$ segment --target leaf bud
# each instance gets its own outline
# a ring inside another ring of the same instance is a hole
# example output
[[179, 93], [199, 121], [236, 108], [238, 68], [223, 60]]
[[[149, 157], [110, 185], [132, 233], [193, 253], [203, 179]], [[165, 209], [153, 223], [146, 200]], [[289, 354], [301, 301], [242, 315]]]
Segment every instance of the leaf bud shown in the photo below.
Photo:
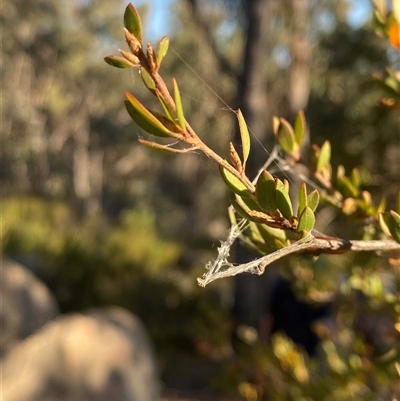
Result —
[[125, 28], [124, 27], [125, 38], [128, 45], [132, 53], [136, 56], [138, 56], [139, 51], [141, 50], [141, 44], [137, 38]]
[[139, 66], [140, 65], [140, 61], [138, 57], [133, 54], [129, 52], [127, 52], [123, 50], [119, 49], [119, 51], [124, 58], [130, 62], [135, 66]]
[[155, 71], [157, 68], [157, 61], [155, 53], [150, 43], [148, 43], [147, 46], [147, 59], [149, 66], [152, 71]]

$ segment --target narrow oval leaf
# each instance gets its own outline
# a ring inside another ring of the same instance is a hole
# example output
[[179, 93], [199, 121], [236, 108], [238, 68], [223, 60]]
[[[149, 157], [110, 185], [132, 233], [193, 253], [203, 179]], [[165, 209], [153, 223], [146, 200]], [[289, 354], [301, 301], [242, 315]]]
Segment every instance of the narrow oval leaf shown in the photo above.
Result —
[[295, 147], [295, 138], [293, 129], [289, 122], [282, 118], [281, 117], [279, 127], [276, 135], [278, 143], [283, 150], [288, 154], [291, 155]]
[[389, 237], [391, 237], [391, 234], [388, 225], [388, 220], [390, 219], [390, 215], [388, 212], [384, 212], [379, 214], [379, 220], [380, 226], [383, 232]]
[[136, 9], [132, 4], [133, 3], [129, 3], [125, 10], [124, 15], [124, 25], [127, 30], [137, 38], [140, 43], [142, 43], [143, 38], [142, 31], [142, 26], [140, 17]]
[[155, 93], [156, 86], [155, 82], [151, 76], [145, 68], [141, 67], [140, 68], [140, 74], [145, 85], [152, 93]]
[[305, 232], [310, 233], [313, 228], [315, 224], [315, 216], [313, 212], [309, 206], [306, 206], [299, 218], [299, 220], [297, 228], [297, 232], [300, 233], [304, 231]]
[[274, 239], [279, 239], [283, 241], [287, 239], [285, 230], [276, 228], [269, 227], [268, 225], [258, 225], [259, 231], [263, 238], [265, 242], [272, 244], [274, 244]]
[[166, 36], [164, 36], [159, 43], [156, 54], [158, 68], [159, 68], [164, 58], [167, 53], [169, 46], [169, 38]]
[[389, 212], [387, 212], [379, 214], [379, 222], [383, 232], [388, 236], [393, 238], [395, 241], [400, 243], [400, 215], [395, 212], [392, 210]]
[[247, 220], [251, 221], [254, 219], [253, 218], [249, 213], [250, 210], [240, 197], [236, 196], [236, 199], [231, 199], [231, 204], [239, 215]]
[[260, 206], [254, 196], [244, 197], [242, 199], [243, 201], [250, 210], [260, 211], [264, 211]]
[[161, 93], [157, 88], [155, 91], [155, 93], [159, 101], [162, 106], [167, 117], [172, 121], [176, 121], [176, 119], [175, 112], [169, 107], [167, 103], [163, 97]]
[[237, 216], [233, 207], [229, 207], [228, 209], [228, 213], [229, 221], [231, 225], [231, 226], [239, 224], [238, 223], [238, 221]]
[[289, 181], [286, 179], [283, 180], [284, 189], [287, 194], [289, 194]]
[[307, 192], [305, 183], [302, 183], [300, 186], [298, 196], [298, 203], [299, 203], [297, 216], [300, 216], [303, 211], [307, 205], [308, 203]]
[[306, 122], [304, 112], [305, 111], [301, 110], [298, 113], [296, 118], [294, 127], [295, 139], [298, 145], [301, 146], [304, 140], [306, 132]]
[[282, 249], [290, 245], [290, 241], [288, 240], [284, 240], [284, 241], [277, 239], [275, 239], [275, 244], [277, 248], [278, 249]]
[[320, 150], [320, 153], [318, 158], [317, 167], [317, 171], [321, 170], [326, 167], [330, 164], [331, 154], [331, 146], [329, 141], [325, 141]]
[[251, 142], [250, 137], [249, 130], [242, 113], [240, 109], [238, 109], [237, 115], [241, 137], [243, 153], [243, 163], [244, 169], [250, 153], [250, 151]]
[[175, 122], [170, 120], [167, 116], [163, 115], [163, 114], [156, 111], [149, 110], [166, 128], [172, 132], [177, 133], [177, 134], [182, 133], [182, 131], [180, 127]]
[[151, 134], [160, 137], [168, 137], [176, 135], [167, 129], [150, 111], [146, 108], [132, 95], [128, 92], [126, 92], [127, 99], [125, 103], [127, 110], [131, 117], [142, 129]]
[[131, 68], [135, 66], [134, 65], [123, 57], [113, 56], [106, 56], [108, 57], [104, 57], [104, 61], [108, 64], [114, 67], [123, 69], [127, 68]]
[[280, 121], [278, 117], [277, 116], [273, 116], [272, 120], [272, 124], [273, 132], [275, 136], [277, 135], [280, 123]]
[[278, 179], [277, 178], [275, 182], [276, 196], [276, 201], [278, 209], [282, 214], [285, 218], [290, 219], [293, 215], [293, 210], [291, 201], [284, 184]]
[[184, 132], [186, 128], [186, 124], [184, 115], [183, 110], [180, 93], [178, 86], [178, 85], [175, 78], [172, 78], [173, 87], [174, 97], [176, 108], [177, 115], [179, 123], [179, 124]]
[[235, 193], [243, 197], [247, 197], [251, 196], [251, 195], [245, 185], [235, 176], [230, 172], [224, 168], [225, 167], [220, 166], [220, 172], [223, 179], [228, 187]]
[[311, 209], [314, 213], [317, 208], [320, 200], [320, 195], [318, 191], [316, 189], [310, 193], [307, 197], [307, 204]]
[[391, 217], [389, 221], [388, 227], [391, 234], [394, 240], [400, 243], [400, 215], [395, 212], [396, 211], [390, 210], [390, 212], [389, 212]]
[[[377, 208], [377, 213], [380, 214], [378, 213], [383, 213], [385, 211], [386, 207], [387, 201], [385, 197], [383, 197], [380, 202]], [[400, 214], [400, 211], [399, 212]]]
[[400, 192], [399, 192], [396, 199], [396, 211], [399, 215], [400, 213]]
[[358, 198], [359, 192], [355, 186], [352, 183], [348, 177], [344, 176], [340, 177], [339, 176], [336, 183], [339, 191], [345, 198], [350, 197]]
[[275, 185], [275, 181], [271, 174], [268, 171], [264, 170], [259, 177], [256, 184], [256, 198], [258, 203], [263, 210], [267, 212], [273, 212], [277, 210], [276, 196]]
[[351, 180], [354, 186], [358, 189], [360, 188], [361, 178], [360, 174], [359, 169], [355, 168], [352, 171], [351, 176]]
[[255, 222], [250, 222], [246, 230], [246, 236], [248, 236], [250, 240], [258, 245], [264, 244], [264, 240], [259, 231], [258, 226]]
[[343, 165], [339, 165], [337, 169], [337, 178], [344, 177], [345, 175], [345, 169]]
[[247, 220], [252, 222], [259, 223], [263, 222], [265, 220], [270, 220], [270, 218], [266, 215], [261, 212], [259, 212], [249, 209], [242, 198], [239, 196], [235, 195], [235, 199], [231, 199], [231, 203], [234, 208], [237, 212], [240, 215]]

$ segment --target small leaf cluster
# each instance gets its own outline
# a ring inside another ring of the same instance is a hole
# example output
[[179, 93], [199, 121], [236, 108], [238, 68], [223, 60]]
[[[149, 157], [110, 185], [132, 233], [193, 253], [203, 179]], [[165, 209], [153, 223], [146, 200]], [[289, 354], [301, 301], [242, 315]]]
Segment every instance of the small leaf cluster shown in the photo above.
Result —
[[[164, 113], [149, 109], [142, 104], [135, 96], [128, 92], [126, 94], [125, 106], [129, 114], [139, 127], [153, 136], [163, 138], [173, 138], [181, 140], [187, 137], [186, 128], [186, 123], [183, 111], [179, 88], [175, 79], [172, 80], [173, 92], [173, 99], [169, 94], [158, 72], [163, 60], [167, 53], [169, 46], [169, 40], [166, 36], [161, 39], [156, 50], [148, 43], [145, 52], [143, 48], [143, 31], [140, 17], [137, 11], [133, 5], [129, 4], [125, 9], [124, 18], [125, 36], [130, 52], [119, 50], [123, 57], [111, 56], [105, 57], [105, 61], [110, 65], [119, 68], [129, 68], [136, 67], [140, 68], [140, 74], [145, 85], [150, 92], [157, 97]], [[141, 143], [152, 148], [167, 152], [180, 152], [181, 150], [173, 148], [153, 142], [141, 139]]]
[[[387, 236], [391, 237], [398, 242], [400, 242], [400, 205], [400, 193], [397, 202], [397, 211], [392, 210], [385, 213], [386, 204], [386, 200], [383, 196], [378, 205], [375, 205], [370, 192], [362, 189], [363, 184], [367, 179], [368, 173], [357, 168], [352, 169], [351, 173], [347, 175], [343, 165], [338, 166], [336, 172], [336, 177], [333, 177], [333, 171], [331, 163], [331, 146], [329, 141], [325, 141], [320, 148], [316, 143], [311, 146], [311, 166], [309, 166], [314, 178], [324, 189], [317, 192], [321, 196], [321, 200], [338, 208], [345, 215], [354, 215], [360, 218], [371, 219], [380, 224], [382, 230]], [[290, 148], [281, 146], [282, 150], [293, 160], [301, 162], [300, 158], [295, 159], [293, 155], [293, 151], [295, 147]], [[292, 137], [297, 138], [294, 134], [296, 131], [285, 120], [285, 130], [291, 133]], [[299, 232], [303, 229], [303, 225], [299, 225], [296, 230]], [[300, 119], [301, 113], [297, 116], [295, 128]], [[299, 197], [299, 204], [302, 205], [301, 195]], [[303, 120], [302, 127], [305, 127], [305, 120]], [[285, 133], [285, 137], [290, 136]], [[297, 216], [301, 217], [300, 212]]]
[[[227, 186], [233, 191], [235, 196], [231, 202], [235, 212], [230, 214], [232, 224], [237, 224], [237, 217], [246, 219], [249, 223], [243, 239], [250, 248], [266, 253], [288, 246], [293, 241], [306, 236], [311, 232], [315, 224], [315, 217], [314, 213], [319, 203], [319, 194], [317, 190], [307, 193], [306, 183], [301, 184], [298, 194], [298, 209], [295, 214], [292, 201], [289, 195], [290, 185], [288, 180], [272, 176], [267, 170], [263, 170], [257, 179], [254, 188], [250, 189], [239, 179], [221, 166], [220, 172]], [[276, 118], [274, 122], [277, 141], [294, 160], [300, 160], [300, 147], [304, 139], [306, 127], [304, 115], [301, 111], [297, 116], [294, 130], [286, 120]], [[241, 160], [232, 143], [230, 145], [230, 157], [232, 165], [243, 175], [245, 174], [244, 167], [250, 151], [250, 136], [243, 116], [239, 109], [237, 114], [242, 142], [243, 155]]]

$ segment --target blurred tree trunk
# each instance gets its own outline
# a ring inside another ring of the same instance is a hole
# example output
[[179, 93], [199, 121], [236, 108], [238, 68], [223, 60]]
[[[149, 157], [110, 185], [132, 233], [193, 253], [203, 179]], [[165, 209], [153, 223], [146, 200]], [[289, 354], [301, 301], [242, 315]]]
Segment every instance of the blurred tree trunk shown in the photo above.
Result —
[[[247, 167], [247, 172], [250, 177], [254, 177], [268, 156], [266, 152], [272, 149], [274, 140], [271, 128], [271, 117], [277, 114], [293, 120], [299, 109], [306, 108], [309, 94], [309, 78], [310, 46], [307, 29], [309, 22], [310, 5], [307, 0], [280, 1], [276, 0], [244, 0], [240, 3], [226, 0], [226, 7], [241, 4], [244, 20], [243, 26], [245, 39], [244, 46], [240, 51], [242, 55], [241, 60], [240, 73], [235, 70], [223, 53], [216, 45], [216, 41], [212, 33], [212, 28], [201, 11], [208, 9], [198, 0], [187, 0], [191, 6], [194, 19], [204, 33], [203, 37], [214, 52], [219, 63], [219, 71], [231, 74], [235, 81], [236, 91], [235, 107], [241, 109], [248, 125], [252, 132], [252, 151]], [[262, 278], [251, 275], [236, 276], [234, 313], [238, 324], [243, 324], [259, 328], [261, 318], [267, 307], [267, 295], [274, 269], [270, 269]], [[281, 41], [289, 53], [290, 62], [284, 71], [271, 75], [268, 71], [274, 70], [273, 50]], [[255, 256], [238, 245], [236, 252], [235, 259], [244, 263]], [[240, 133], [236, 123], [234, 143], [240, 143]], [[275, 22], [280, 19], [280, 24]], [[254, 142], [258, 140], [262, 143]]]
[[290, 117], [294, 118], [298, 111], [306, 108], [308, 102], [310, 90], [309, 80], [311, 56], [311, 45], [308, 34], [308, 29], [310, 18], [310, 9], [308, 0], [293, 0], [289, 3], [292, 5], [292, 13], [290, 21], [291, 30], [289, 46], [292, 59], [290, 67], [289, 107]]
[[[246, 26], [247, 24], [245, 49], [243, 51], [243, 69], [241, 75], [237, 77], [238, 82], [237, 87], [237, 107], [241, 109], [249, 127], [256, 136], [266, 144], [266, 134], [268, 130], [268, 122], [266, 116], [266, 110], [268, 105], [266, 88], [267, 82], [267, 78], [265, 72], [265, 55], [270, 53], [269, 47], [272, 46], [268, 39], [268, 32], [271, 24], [272, 10], [274, 6], [275, 0], [255, 0], [245, 2]], [[249, 159], [248, 170], [249, 177], [254, 177], [260, 165], [259, 154], [257, 151], [260, 147], [256, 145], [253, 149], [252, 157]], [[240, 144], [240, 133], [237, 128], [235, 136], [235, 141]]]

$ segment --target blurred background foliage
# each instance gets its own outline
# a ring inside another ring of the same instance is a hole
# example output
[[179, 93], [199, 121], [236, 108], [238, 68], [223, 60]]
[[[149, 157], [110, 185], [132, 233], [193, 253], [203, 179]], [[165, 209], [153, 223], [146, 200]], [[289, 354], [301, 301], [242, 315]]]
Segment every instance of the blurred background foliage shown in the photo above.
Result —
[[[208, 384], [248, 400], [268, 399], [279, 400], [388, 400], [395, 396], [398, 373], [393, 366], [399, 329], [399, 268], [397, 260], [371, 255], [324, 257], [315, 260], [293, 259], [280, 269], [293, 283], [298, 296], [310, 303], [332, 301], [336, 325], [322, 324], [315, 329], [323, 341], [319, 359], [310, 358], [281, 333], [267, 343], [243, 344], [234, 359], [230, 348], [232, 292], [232, 280], [227, 280], [200, 291], [195, 280], [226, 233], [228, 196], [215, 167], [198, 155], [169, 156], [154, 154], [136, 144], [136, 138], [147, 135], [132, 123], [123, 106], [123, 92], [129, 89], [148, 106], [155, 102], [144, 89], [138, 71], [109, 69], [102, 58], [123, 46], [122, 16], [125, 3], [115, 0], [33, 1], [3, 0], [1, 9], [2, 39], [1, 79], [2, 113], [1, 179], [2, 191], [1, 226], [1, 251], [29, 266], [52, 289], [65, 313], [97, 305], [116, 304], [130, 309], [144, 320], [156, 344], [164, 377], [171, 376], [168, 361], [181, 354], [225, 361], [217, 379]], [[320, 144], [326, 139], [331, 140], [333, 165], [343, 164], [349, 171], [358, 164], [369, 169], [367, 187], [379, 199], [384, 193], [390, 206], [400, 186], [399, 116], [378, 104], [385, 92], [371, 79], [373, 73], [384, 73], [387, 66], [400, 69], [399, 53], [373, 32], [371, 25], [372, 8], [368, 1], [245, 0], [170, 0], [167, 13], [165, 3], [148, 1], [136, 4], [151, 35], [169, 33], [172, 45], [161, 71], [168, 83], [170, 76], [177, 76], [187, 117], [200, 136], [219, 153], [226, 154], [229, 141], [236, 136], [235, 116], [229, 108], [241, 108], [253, 134], [253, 151], [250, 167], [254, 172], [265, 160], [273, 140], [271, 121], [273, 114], [292, 119], [300, 108], [305, 108], [310, 127], [310, 141]], [[334, 210], [324, 208], [319, 216], [327, 233], [349, 237], [372, 234], [362, 230], [362, 226], [337, 217]], [[161, 19], [153, 20], [156, 6], [164, 9]]]

